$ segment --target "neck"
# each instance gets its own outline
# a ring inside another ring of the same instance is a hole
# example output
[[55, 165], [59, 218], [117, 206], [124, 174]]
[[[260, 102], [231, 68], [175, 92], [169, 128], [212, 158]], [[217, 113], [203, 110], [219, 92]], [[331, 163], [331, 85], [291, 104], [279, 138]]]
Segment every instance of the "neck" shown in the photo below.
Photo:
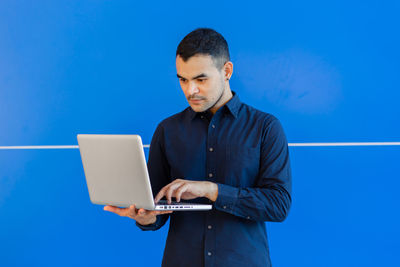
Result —
[[216, 113], [218, 109], [225, 105], [233, 96], [232, 92], [230, 88], [230, 87], [228, 82], [225, 86], [225, 88], [218, 102], [211, 108], [210, 107], [210, 111], [214, 114]]

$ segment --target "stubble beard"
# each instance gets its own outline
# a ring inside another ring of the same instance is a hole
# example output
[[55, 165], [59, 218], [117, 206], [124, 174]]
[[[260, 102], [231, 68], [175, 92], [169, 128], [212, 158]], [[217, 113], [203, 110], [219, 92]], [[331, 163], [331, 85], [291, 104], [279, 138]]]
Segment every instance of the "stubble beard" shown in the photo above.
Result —
[[204, 111], [210, 110], [214, 107], [215, 107], [218, 102], [219, 104], [219, 102], [222, 98], [224, 96], [225, 90], [225, 85], [223, 81], [222, 82], [221, 86], [222, 88], [221, 92], [218, 98], [212, 105], [213, 106], [211, 106], [205, 110]]

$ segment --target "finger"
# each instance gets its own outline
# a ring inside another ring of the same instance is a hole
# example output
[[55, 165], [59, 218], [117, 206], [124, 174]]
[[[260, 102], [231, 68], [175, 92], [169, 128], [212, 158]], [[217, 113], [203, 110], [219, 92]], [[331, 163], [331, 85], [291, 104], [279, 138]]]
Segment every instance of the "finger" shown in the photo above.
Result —
[[157, 215], [158, 213], [158, 211], [156, 210], [150, 210], [142, 209], [143, 208], [137, 210], [137, 214], [138, 216], [142, 216]]
[[175, 192], [175, 197], [177, 202], [180, 202], [181, 198], [181, 196], [188, 188], [188, 184], [184, 184], [178, 188]]
[[146, 213], [147, 213], [145, 209], [142, 208], [138, 210], [137, 215], [140, 216], [146, 215]]
[[135, 205], [131, 205], [129, 208], [129, 217], [136, 217], [137, 215], [137, 210]]
[[169, 184], [165, 186], [158, 192], [158, 194], [156, 196], [154, 201], [156, 202], [154, 203], [159, 203], [157, 202], [165, 196], [165, 192], [167, 189], [169, 185]]
[[105, 212], [106, 211], [114, 212], [115, 214], [115, 207], [110, 205], [106, 205], [104, 208]]
[[159, 191], [154, 200], [156, 204], [157, 202], [165, 196], [165, 192], [167, 191], [169, 187], [177, 183], [184, 181], [185, 180], [179, 179], [175, 179], [174, 181], [166, 185]]
[[167, 191], [170, 186], [176, 182], [176, 180], [174, 180], [174, 181], [164, 186], [159, 192], [156, 196], [155, 199], [155, 203], [156, 203], [165, 196], [165, 192]]
[[104, 210], [112, 212], [117, 214], [121, 216], [126, 216], [126, 210], [128, 209], [124, 209], [113, 206], [108, 205], [104, 207]]
[[171, 198], [174, 193], [174, 191], [182, 185], [182, 182], [176, 182], [178, 183], [171, 184], [171, 185], [168, 189], [165, 194], [166, 195], [166, 199], [167, 199], [169, 205], [171, 202]]

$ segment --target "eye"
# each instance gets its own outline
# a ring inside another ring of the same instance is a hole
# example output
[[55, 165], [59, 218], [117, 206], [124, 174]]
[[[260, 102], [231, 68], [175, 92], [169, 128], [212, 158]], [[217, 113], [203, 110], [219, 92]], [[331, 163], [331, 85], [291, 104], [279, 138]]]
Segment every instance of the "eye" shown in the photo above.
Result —
[[206, 79], [198, 79], [196, 80], [200, 83], [203, 83]]
[[183, 78], [180, 78], [180, 82], [186, 82], [187, 80]]

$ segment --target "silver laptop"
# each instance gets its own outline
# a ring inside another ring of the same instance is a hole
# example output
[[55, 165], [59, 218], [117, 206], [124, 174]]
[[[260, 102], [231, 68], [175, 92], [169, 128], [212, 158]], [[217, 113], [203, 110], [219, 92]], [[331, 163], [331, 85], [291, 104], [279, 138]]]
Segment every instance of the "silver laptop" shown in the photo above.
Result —
[[173, 202], [169, 204], [165, 201], [160, 200], [156, 205], [154, 201], [141, 138], [139, 135], [106, 135], [84, 134], [78, 134], [77, 137], [91, 202], [95, 204], [104, 205], [109, 205], [121, 207], [128, 207], [133, 204], [138, 208], [143, 208], [149, 210], [172, 210], [176, 211], [189, 210], [208, 210], [212, 209], [212, 205], [204, 204], [177, 202]]

